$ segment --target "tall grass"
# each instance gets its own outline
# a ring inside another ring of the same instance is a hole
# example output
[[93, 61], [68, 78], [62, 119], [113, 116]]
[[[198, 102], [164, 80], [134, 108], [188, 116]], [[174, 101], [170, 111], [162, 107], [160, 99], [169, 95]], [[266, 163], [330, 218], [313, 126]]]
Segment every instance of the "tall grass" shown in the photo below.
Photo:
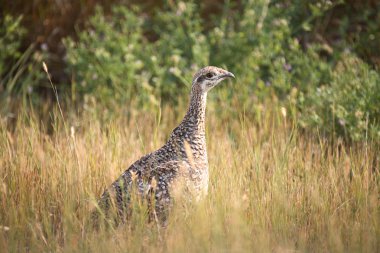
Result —
[[154, 222], [148, 223], [144, 213], [136, 213], [128, 223], [117, 228], [95, 231], [88, 227], [86, 221], [91, 211], [93, 200], [130, 164], [144, 154], [161, 146], [173, 127], [179, 122], [183, 112], [179, 113], [168, 107], [151, 114], [136, 111], [127, 118], [121, 115], [105, 122], [93, 114], [79, 116], [72, 113], [66, 117], [66, 128], [57, 109], [51, 112], [52, 131], [49, 135], [45, 125], [32, 113], [20, 115], [14, 126], [4, 120], [0, 121], [0, 246], [5, 252], [220, 252], [297, 252], [375, 252], [380, 250], [379, 169], [378, 146], [370, 142], [347, 146], [339, 141], [330, 142], [325, 139], [298, 132], [295, 122], [287, 120], [285, 111], [275, 104], [269, 104], [259, 107], [255, 116], [248, 116], [237, 106], [236, 118], [217, 117], [215, 112], [218, 108], [211, 101], [207, 116], [207, 132], [210, 173], [210, 186], [208, 196], [198, 204], [178, 203], [173, 207], [167, 228], [158, 228]]

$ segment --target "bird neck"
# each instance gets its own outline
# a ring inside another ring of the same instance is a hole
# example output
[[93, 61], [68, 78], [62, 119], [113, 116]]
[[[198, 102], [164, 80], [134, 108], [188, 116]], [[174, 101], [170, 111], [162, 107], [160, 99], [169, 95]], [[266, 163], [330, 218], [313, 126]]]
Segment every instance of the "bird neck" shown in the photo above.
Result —
[[184, 122], [183, 123], [193, 126], [196, 132], [193, 134], [203, 134], [204, 136], [205, 130], [205, 118], [206, 110], [207, 92], [200, 92], [196, 90], [193, 89], [191, 93], [189, 107], [187, 112], [184, 118]]

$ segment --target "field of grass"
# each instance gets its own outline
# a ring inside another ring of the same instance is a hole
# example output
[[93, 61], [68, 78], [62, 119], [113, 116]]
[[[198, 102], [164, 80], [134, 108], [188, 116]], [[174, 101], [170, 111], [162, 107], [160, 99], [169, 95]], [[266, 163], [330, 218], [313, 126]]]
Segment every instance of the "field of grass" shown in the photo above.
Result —
[[[136, 212], [128, 223], [117, 228], [95, 231], [88, 226], [87, 220], [95, 198], [130, 164], [144, 154], [160, 147], [183, 115], [184, 111], [178, 113], [168, 107], [153, 113], [131, 111], [128, 116], [118, 115], [109, 120], [101, 120], [93, 113], [78, 115], [66, 113], [63, 121], [57, 110], [52, 110], [50, 117], [51, 124], [46, 124], [31, 112], [20, 116], [12, 125], [4, 119], [0, 123], [0, 247], [2, 252], [253, 252], [376, 252], [380, 251], [379, 168], [378, 146], [370, 142], [347, 146], [338, 140], [329, 141], [319, 136], [299, 132], [294, 123], [287, 119], [285, 110], [274, 104], [259, 106], [255, 116], [247, 116], [240, 107], [233, 108], [237, 117], [219, 117], [216, 113], [217, 103], [210, 101], [207, 114], [207, 132], [210, 173], [210, 186], [208, 196], [198, 204], [176, 204], [171, 213], [168, 228], [160, 228], [153, 222], [148, 222], [145, 212]], [[218, 110], [223, 110], [223, 104], [218, 105]]]

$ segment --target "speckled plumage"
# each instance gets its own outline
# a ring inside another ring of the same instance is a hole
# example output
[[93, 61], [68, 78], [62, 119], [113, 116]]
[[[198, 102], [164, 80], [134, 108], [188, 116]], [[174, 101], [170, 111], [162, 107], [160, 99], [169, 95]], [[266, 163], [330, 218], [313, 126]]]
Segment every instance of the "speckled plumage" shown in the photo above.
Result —
[[167, 143], [157, 150], [144, 156], [132, 164], [102, 195], [99, 201], [99, 206], [105, 213], [113, 202], [116, 206], [121, 219], [128, 211], [128, 206], [132, 184], [137, 188], [137, 194], [141, 196], [148, 197], [154, 196], [155, 212], [161, 221], [165, 221], [173, 196], [181, 195], [190, 193], [191, 198], [198, 200], [207, 193], [209, 176], [207, 152], [205, 134], [205, 117], [207, 92], [221, 81], [228, 77], [234, 77], [233, 74], [217, 67], [208, 66], [203, 68], [194, 75], [192, 85], [189, 107], [185, 116], [181, 123], [174, 129]]

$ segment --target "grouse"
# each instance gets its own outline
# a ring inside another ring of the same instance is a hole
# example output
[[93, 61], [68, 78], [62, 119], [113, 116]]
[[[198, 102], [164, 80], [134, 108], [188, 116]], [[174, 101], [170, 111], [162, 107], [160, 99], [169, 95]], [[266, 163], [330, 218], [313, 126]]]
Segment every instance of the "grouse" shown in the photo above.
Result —
[[172, 132], [167, 143], [157, 150], [142, 157], [131, 165], [128, 169], [124, 171], [121, 175], [102, 195], [98, 202], [98, 209], [93, 212], [106, 214], [112, 205], [116, 208], [118, 215], [118, 219], [125, 219], [130, 201], [132, 192], [144, 198], [151, 198], [155, 204], [152, 210], [160, 222], [165, 222], [167, 218], [169, 209], [173, 200], [178, 194], [182, 195], [190, 193], [191, 198], [197, 200], [201, 199], [207, 193], [209, 176], [205, 131], [205, 118], [207, 93], [214, 87], [223, 80], [230, 77], [235, 77], [232, 73], [217, 67], [211, 66], [200, 69], [193, 77], [189, 106], [187, 112], [182, 121]]

